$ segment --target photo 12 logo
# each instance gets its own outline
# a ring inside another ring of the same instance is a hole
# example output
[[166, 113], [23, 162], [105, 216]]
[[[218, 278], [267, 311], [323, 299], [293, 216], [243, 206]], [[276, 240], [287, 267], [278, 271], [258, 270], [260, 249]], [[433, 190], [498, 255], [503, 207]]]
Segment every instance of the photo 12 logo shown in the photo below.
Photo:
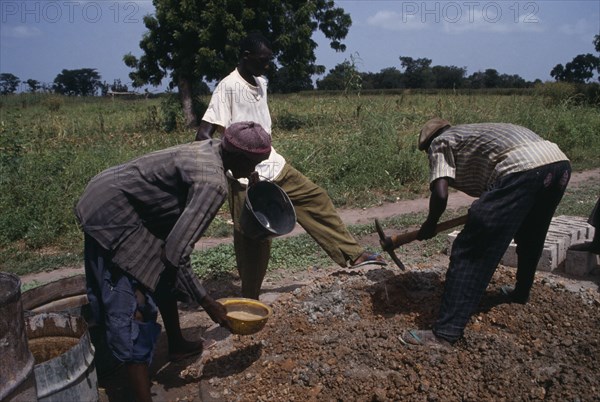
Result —
[[539, 6], [537, 2], [530, 1], [526, 2], [510, 2], [506, 1], [492, 2], [486, 2], [470, 1], [460, 2], [450, 1], [422, 2], [402, 1], [402, 22], [406, 23], [412, 20], [419, 20], [423, 23], [430, 22], [437, 23], [441, 22], [452, 23], [474, 23], [480, 21], [484, 21], [490, 23], [495, 23], [505, 19], [510, 19], [515, 23], [538, 23]]
[[139, 23], [142, 19], [139, 3], [132, 1], [127, 2], [113, 1], [8, 1], [1, 0], [0, 5], [0, 22], [5, 23], [19, 23], [23, 24], [34, 23], [55, 23], [64, 22], [73, 23], [78, 22], [97, 23], [101, 21], [111, 21], [115, 23]]

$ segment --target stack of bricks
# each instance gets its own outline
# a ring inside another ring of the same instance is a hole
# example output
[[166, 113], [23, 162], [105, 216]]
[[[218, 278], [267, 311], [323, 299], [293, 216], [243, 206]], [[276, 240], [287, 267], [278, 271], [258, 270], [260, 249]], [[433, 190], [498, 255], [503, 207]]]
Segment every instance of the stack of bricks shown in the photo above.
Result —
[[[560, 216], [553, 218], [547, 234], [542, 254], [537, 269], [541, 271], [546, 271], [550, 272], [555, 270], [564, 268], [566, 274], [577, 276], [581, 276], [589, 274], [596, 266], [600, 265], [599, 259], [597, 255], [587, 252], [568, 250], [571, 245], [579, 244], [587, 241], [591, 241], [594, 235], [594, 227], [588, 224], [586, 218], [571, 216]], [[512, 240], [509, 247], [500, 261], [502, 265], [513, 267], [517, 266], [516, 244]], [[454, 231], [448, 235], [448, 253], [450, 254], [453, 242], [460, 231]]]

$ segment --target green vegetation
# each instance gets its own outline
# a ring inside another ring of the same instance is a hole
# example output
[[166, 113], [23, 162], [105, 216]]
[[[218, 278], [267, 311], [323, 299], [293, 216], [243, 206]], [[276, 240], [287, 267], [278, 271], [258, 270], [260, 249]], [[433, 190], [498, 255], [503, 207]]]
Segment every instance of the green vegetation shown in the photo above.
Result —
[[[575, 169], [586, 169], [600, 166], [600, 117], [597, 107], [581, 104], [563, 83], [557, 86], [539, 89], [522, 95], [483, 94], [475, 92], [464, 94], [432, 94], [403, 92], [386, 95], [326, 95], [311, 93], [272, 96], [270, 101], [274, 127], [274, 145], [294, 166], [328, 190], [337, 206], [364, 207], [399, 198], [416, 198], [427, 194], [427, 160], [416, 148], [416, 135], [424, 122], [435, 114], [456, 123], [502, 121], [525, 125], [560, 146], [572, 160]], [[23, 274], [81, 262], [82, 237], [71, 210], [88, 181], [102, 170], [148, 152], [193, 140], [194, 132], [186, 129], [181, 109], [174, 107], [173, 98], [128, 100], [103, 98], [67, 97], [43, 94], [20, 94], [0, 97], [0, 247], [0, 270]], [[329, 263], [311, 239], [292, 239], [274, 241], [273, 266], [308, 266]], [[233, 253], [224, 246], [194, 259], [201, 260], [207, 271], [223, 266], [233, 267]], [[209, 236], [225, 236], [231, 233], [226, 205], [209, 230]], [[587, 216], [593, 203], [573, 201], [577, 215]], [[593, 185], [588, 199], [598, 195], [598, 187]], [[371, 228], [357, 227], [352, 230], [369, 232]]]

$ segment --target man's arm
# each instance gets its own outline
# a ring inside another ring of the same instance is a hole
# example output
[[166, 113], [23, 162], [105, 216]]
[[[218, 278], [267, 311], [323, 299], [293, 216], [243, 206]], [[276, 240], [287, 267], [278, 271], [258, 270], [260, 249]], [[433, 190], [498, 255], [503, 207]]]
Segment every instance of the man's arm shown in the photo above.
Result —
[[436, 226], [447, 205], [448, 195], [448, 187], [449, 181], [447, 177], [442, 177], [435, 180], [431, 185], [431, 193], [429, 203], [429, 212], [426, 221], [422, 224], [417, 237], [418, 240], [423, 240], [431, 238], [435, 236], [435, 232]]
[[181, 289], [200, 305], [201, 305], [213, 321], [230, 330], [231, 330], [226, 316], [227, 312], [224, 306], [214, 300], [211, 295], [207, 293], [205, 289], [201, 284], [198, 278], [192, 270], [191, 265], [188, 260], [188, 263], [181, 267], [177, 272], [175, 287]]
[[[193, 249], [195, 243], [201, 236], [217, 214], [227, 195], [227, 189], [223, 186], [210, 183], [196, 183], [188, 189], [188, 199], [184, 210], [173, 227], [165, 241], [163, 262], [166, 260], [166, 265], [178, 268], [186, 263]], [[205, 174], [222, 174], [222, 172], [214, 171], [216, 172], [209, 171]]]
[[195, 139], [196, 141], [200, 141], [210, 139], [212, 138], [215, 132], [219, 126], [215, 124], [210, 123], [204, 120], [202, 120], [197, 130]]

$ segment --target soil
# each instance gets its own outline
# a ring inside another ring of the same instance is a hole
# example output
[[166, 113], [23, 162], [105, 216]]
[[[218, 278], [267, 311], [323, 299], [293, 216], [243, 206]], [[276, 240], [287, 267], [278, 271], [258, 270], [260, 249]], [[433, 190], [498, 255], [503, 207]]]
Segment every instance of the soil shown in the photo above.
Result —
[[[515, 268], [499, 266], [476, 313], [472, 317], [463, 339], [451, 347], [424, 347], [403, 344], [399, 336], [407, 329], [429, 329], [436, 318], [449, 257], [442, 253], [434, 255], [425, 263], [411, 264], [411, 255], [420, 253], [417, 241], [402, 250], [407, 270], [401, 271], [391, 263], [386, 267], [365, 267], [353, 270], [332, 266], [291, 273], [276, 270], [269, 272], [260, 299], [272, 307], [273, 315], [262, 332], [248, 336], [233, 335], [215, 325], [197, 306], [180, 304], [180, 316], [185, 336], [192, 340], [201, 337], [217, 340], [216, 345], [201, 355], [174, 363], [168, 363], [165, 334], [161, 335], [152, 366], [154, 401], [387, 401], [506, 400], [591, 401], [600, 399], [600, 274], [598, 268], [585, 278], [570, 278], [560, 271], [537, 273], [530, 301], [525, 305], [506, 303], [499, 292], [499, 287], [514, 284]], [[399, 202], [365, 210], [339, 211], [346, 223], [368, 223], [371, 219], [427, 210], [427, 200]], [[214, 298], [240, 295], [237, 275], [204, 283]], [[102, 400], [131, 400], [119, 372], [111, 377], [100, 380], [105, 387]], [[571, 186], [600, 178], [600, 169], [574, 174]], [[466, 206], [473, 200], [457, 192], [451, 195], [452, 209]], [[372, 234], [359, 239], [361, 244], [378, 246], [378, 235]], [[52, 273], [54, 278], [80, 272], [81, 268]], [[28, 275], [22, 282], [46, 279]]]

